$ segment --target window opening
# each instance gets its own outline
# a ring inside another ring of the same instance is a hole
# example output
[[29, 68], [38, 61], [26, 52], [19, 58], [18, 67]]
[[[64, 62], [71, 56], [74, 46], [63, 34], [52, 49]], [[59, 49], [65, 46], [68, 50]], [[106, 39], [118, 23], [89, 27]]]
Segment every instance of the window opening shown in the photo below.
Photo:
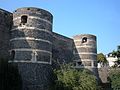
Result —
[[82, 39], [82, 43], [88, 42], [87, 41], [87, 37], [85, 37]]
[[15, 56], [15, 51], [13, 49], [11, 52], [11, 60], [14, 60]]
[[27, 18], [29, 18], [25, 15], [24, 14], [21, 18], [21, 22], [24, 26], [25, 24], [26, 22], [27, 24]]

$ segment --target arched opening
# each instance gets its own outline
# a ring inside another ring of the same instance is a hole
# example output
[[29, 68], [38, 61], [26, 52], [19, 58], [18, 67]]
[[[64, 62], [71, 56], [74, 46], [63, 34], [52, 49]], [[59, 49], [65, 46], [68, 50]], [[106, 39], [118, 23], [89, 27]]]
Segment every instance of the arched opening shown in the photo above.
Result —
[[26, 22], [27, 24], [27, 18], [29, 18], [25, 15], [21, 16], [21, 22], [24, 26]]
[[14, 60], [15, 56], [15, 51], [13, 49], [11, 52], [11, 60]]
[[82, 38], [82, 43], [86, 43], [87, 41], [87, 37], [83, 37], [85, 38]]

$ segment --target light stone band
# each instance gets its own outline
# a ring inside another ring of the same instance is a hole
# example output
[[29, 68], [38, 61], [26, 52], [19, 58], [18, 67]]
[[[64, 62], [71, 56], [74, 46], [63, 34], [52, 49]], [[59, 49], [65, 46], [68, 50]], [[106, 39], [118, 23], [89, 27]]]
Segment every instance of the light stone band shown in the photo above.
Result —
[[10, 63], [14, 62], [15, 63], [19, 63], [17, 62], [24, 63], [40, 63], [47, 64], [51, 64], [51, 62], [47, 62], [39, 61], [31, 61], [19, 60], [10, 61], [12, 60], [8, 61]]
[[29, 27], [26, 26], [22, 27], [17, 27], [10, 30], [12, 31], [24, 29], [27, 30], [25, 29], [37, 30], [46, 32], [52, 35], [52, 32], [49, 31], [45, 29], [41, 29], [36, 27]]
[[88, 45], [90, 46], [86, 45], [84, 46], [77, 46], [73, 47], [76, 49], [77, 48], [84, 48], [82, 47], [89, 48], [97, 48], [92, 46]]
[[76, 54], [80, 54], [78, 55], [86, 54], [90, 55], [88, 54], [97, 55], [96, 53], [90, 53], [86, 52], [88, 53], [84, 52], [80, 52], [82, 53], [73, 53]]
[[40, 52], [49, 53], [51, 55], [53, 54], [49, 51], [37, 49], [31, 49], [21, 48], [19, 49], [11, 49], [10, 51], [14, 50], [15, 51], [36, 51]]
[[21, 38], [16, 38], [10, 39], [10, 41], [19, 40], [32, 40], [39, 41], [46, 42], [50, 44], [51, 44], [53, 43], [47, 40], [41, 39], [30, 37], [19, 37]]
[[72, 60], [77, 62], [80, 61], [95, 61], [97, 60], [89, 59], [79, 59], [75, 60]]

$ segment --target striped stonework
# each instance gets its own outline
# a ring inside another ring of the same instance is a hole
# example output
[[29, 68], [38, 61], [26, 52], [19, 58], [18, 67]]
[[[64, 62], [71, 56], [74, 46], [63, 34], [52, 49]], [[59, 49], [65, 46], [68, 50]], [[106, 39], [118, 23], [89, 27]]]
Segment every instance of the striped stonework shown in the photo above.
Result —
[[88, 34], [84, 34], [80, 35], [77, 35], [73, 37], [74, 41], [74, 46], [75, 44], [74, 48], [73, 53], [74, 51], [74, 61], [76, 65], [75, 67], [78, 68], [86, 68], [90, 70], [97, 76], [97, 47], [96, 40], [96, 36]]
[[13, 14], [13, 28], [11, 30], [11, 40], [10, 38], [11, 50], [9, 51], [13, 52], [14, 50], [15, 54], [11, 56], [14, 56], [14, 59], [12, 58], [13, 59], [12, 62], [19, 62], [38, 63], [47, 63], [51, 64], [52, 56], [52, 15], [47, 11], [41, 9], [33, 8], [19, 8], [21, 9], [17, 9]]

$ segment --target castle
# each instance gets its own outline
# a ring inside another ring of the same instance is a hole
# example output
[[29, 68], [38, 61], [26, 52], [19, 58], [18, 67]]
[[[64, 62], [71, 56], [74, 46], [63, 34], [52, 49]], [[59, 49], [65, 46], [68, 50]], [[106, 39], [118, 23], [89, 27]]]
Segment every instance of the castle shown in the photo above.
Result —
[[13, 63], [17, 65], [20, 74], [22, 78], [23, 86], [23, 90], [47, 90], [47, 85], [51, 82], [52, 78], [52, 68], [56, 66], [56, 62], [63, 63], [67, 63], [72, 62], [74, 63], [76, 68], [86, 68], [90, 70], [97, 76], [97, 53], [96, 36], [89, 34], [82, 34], [73, 36], [73, 38], [69, 38], [62, 35], [56, 33], [52, 31], [53, 17], [51, 13], [45, 10], [37, 8], [31, 7], [27, 7], [23, 8], [20, 8], [11, 13], [7, 11], [0, 9], [0, 56], [5, 57], [10, 57], [9, 59], [9, 63]]

